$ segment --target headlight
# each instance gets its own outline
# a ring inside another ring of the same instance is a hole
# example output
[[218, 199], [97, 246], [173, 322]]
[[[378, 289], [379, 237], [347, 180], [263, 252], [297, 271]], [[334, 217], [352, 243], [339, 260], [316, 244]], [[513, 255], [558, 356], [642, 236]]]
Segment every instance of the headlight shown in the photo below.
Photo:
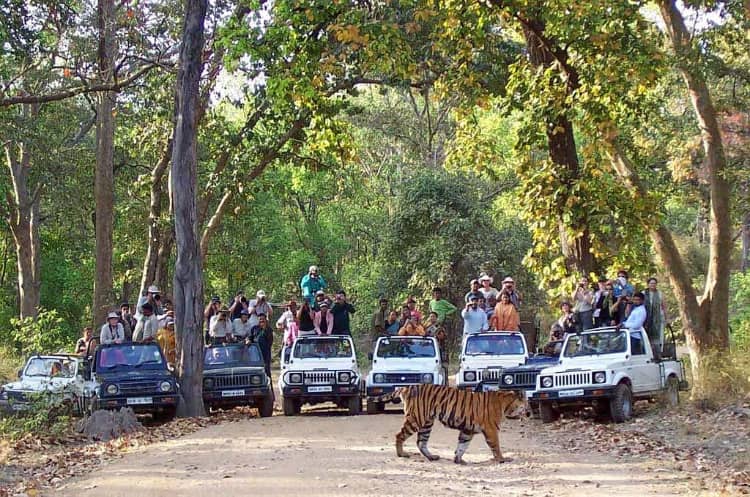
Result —
[[351, 373], [349, 372], [343, 371], [345, 372], [339, 372], [337, 376], [337, 378], [339, 383], [349, 383], [351, 379]]
[[8, 392], [1, 388], [0, 389], [0, 399], [5, 400], [9, 399], [8, 398]]
[[424, 375], [423, 373], [421, 380], [422, 380], [422, 384], [423, 383], [429, 384], [427, 383], [433, 383], [433, 374], [431, 373], [426, 373]]
[[472, 382], [476, 380], [476, 373], [473, 371], [468, 371], [464, 372], [464, 380], [470, 382]]
[[168, 381], [164, 381], [160, 383], [160, 390], [163, 392], [168, 392], [172, 390], [172, 384]]
[[553, 378], [550, 376], [546, 376], [541, 379], [541, 383], [542, 387], [547, 388], [549, 388], [553, 386]]
[[376, 374], [375, 374], [373, 378], [375, 383], [383, 383], [385, 382], [385, 378], [384, 374], [380, 373]]
[[211, 389], [212, 388], [214, 384], [214, 380], [211, 378], [205, 378], [203, 384], [204, 388], [209, 389]]
[[106, 392], [111, 395], [115, 395], [117, 394], [119, 390], [118, 386], [114, 384], [107, 385]]
[[291, 373], [289, 376], [289, 382], [292, 383], [302, 383], [302, 374], [300, 373]]
[[262, 377], [259, 375], [252, 375], [250, 381], [252, 385], [260, 385], [262, 380]]
[[606, 373], [604, 372], [595, 372], [593, 376], [593, 379], [594, 383], [605, 383], [606, 381]]
[[513, 375], [509, 374], [503, 376], [503, 382], [507, 385], [512, 385], [514, 380]]

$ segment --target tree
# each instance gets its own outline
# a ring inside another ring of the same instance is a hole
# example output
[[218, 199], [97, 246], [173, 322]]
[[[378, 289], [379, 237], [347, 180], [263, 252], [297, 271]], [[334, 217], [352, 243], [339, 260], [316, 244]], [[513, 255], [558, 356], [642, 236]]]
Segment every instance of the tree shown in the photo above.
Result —
[[207, 7], [207, 0], [187, 0], [184, 20], [175, 108], [175, 128], [172, 152], [171, 185], [175, 219], [175, 237], [177, 253], [173, 284], [175, 305], [178, 373], [183, 399], [180, 404], [179, 415], [188, 417], [205, 415], [202, 397], [203, 341], [202, 331], [203, 315], [203, 279], [197, 218], [197, 151], [196, 110], [198, 106], [200, 77], [203, 65], [204, 26]]

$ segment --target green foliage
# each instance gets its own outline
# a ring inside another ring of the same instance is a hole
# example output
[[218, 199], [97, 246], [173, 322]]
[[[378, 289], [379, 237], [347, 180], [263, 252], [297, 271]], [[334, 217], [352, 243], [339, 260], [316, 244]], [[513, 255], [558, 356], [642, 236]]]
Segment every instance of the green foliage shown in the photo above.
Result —
[[12, 318], [10, 322], [11, 326], [10, 334], [5, 343], [12, 343], [18, 352], [24, 355], [54, 351], [71, 349], [74, 338], [67, 334], [63, 325], [64, 321], [55, 310], [40, 309], [37, 319], [27, 318], [23, 319]]
[[731, 296], [730, 305], [730, 321], [732, 346], [743, 353], [750, 352], [750, 273], [746, 273], [739, 272], [732, 275], [730, 282], [730, 292]]
[[72, 418], [71, 406], [61, 400], [59, 396], [54, 396], [47, 393], [30, 394], [30, 400], [28, 409], [5, 417], [0, 417], [0, 437], [12, 440], [20, 438], [28, 434], [47, 437], [61, 435], [69, 431], [71, 427]]

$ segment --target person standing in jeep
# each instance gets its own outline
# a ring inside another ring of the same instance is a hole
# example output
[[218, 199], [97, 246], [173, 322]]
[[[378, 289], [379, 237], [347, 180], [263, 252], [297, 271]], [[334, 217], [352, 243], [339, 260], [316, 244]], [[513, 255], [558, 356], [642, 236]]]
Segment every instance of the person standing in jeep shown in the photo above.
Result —
[[268, 321], [267, 317], [264, 313], [258, 314], [258, 324], [253, 327], [250, 332], [250, 341], [258, 344], [262, 354], [264, 362], [266, 374], [271, 378], [271, 351], [273, 340], [273, 330]]
[[350, 324], [350, 314], [357, 312], [353, 305], [347, 302], [344, 290], [338, 290], [335, 295], [335, 301], [330, 311], [333, 316], [333, 328], [332, 333], [335, 335], [351, 335]]

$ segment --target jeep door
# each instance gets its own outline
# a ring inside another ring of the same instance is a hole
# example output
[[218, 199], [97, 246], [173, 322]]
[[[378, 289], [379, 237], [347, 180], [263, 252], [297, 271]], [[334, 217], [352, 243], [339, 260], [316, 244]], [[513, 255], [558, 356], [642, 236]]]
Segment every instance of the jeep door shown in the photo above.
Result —
[[626, 369], [632, 380], [632, 388], [634, 393], [646, 392], [655, 390], [659, 388], [658, 365], [654, 363], [649, 350], [649, 346], [641, 331], [629, 331], [629, 340], [630, 358], [626, 363]]

